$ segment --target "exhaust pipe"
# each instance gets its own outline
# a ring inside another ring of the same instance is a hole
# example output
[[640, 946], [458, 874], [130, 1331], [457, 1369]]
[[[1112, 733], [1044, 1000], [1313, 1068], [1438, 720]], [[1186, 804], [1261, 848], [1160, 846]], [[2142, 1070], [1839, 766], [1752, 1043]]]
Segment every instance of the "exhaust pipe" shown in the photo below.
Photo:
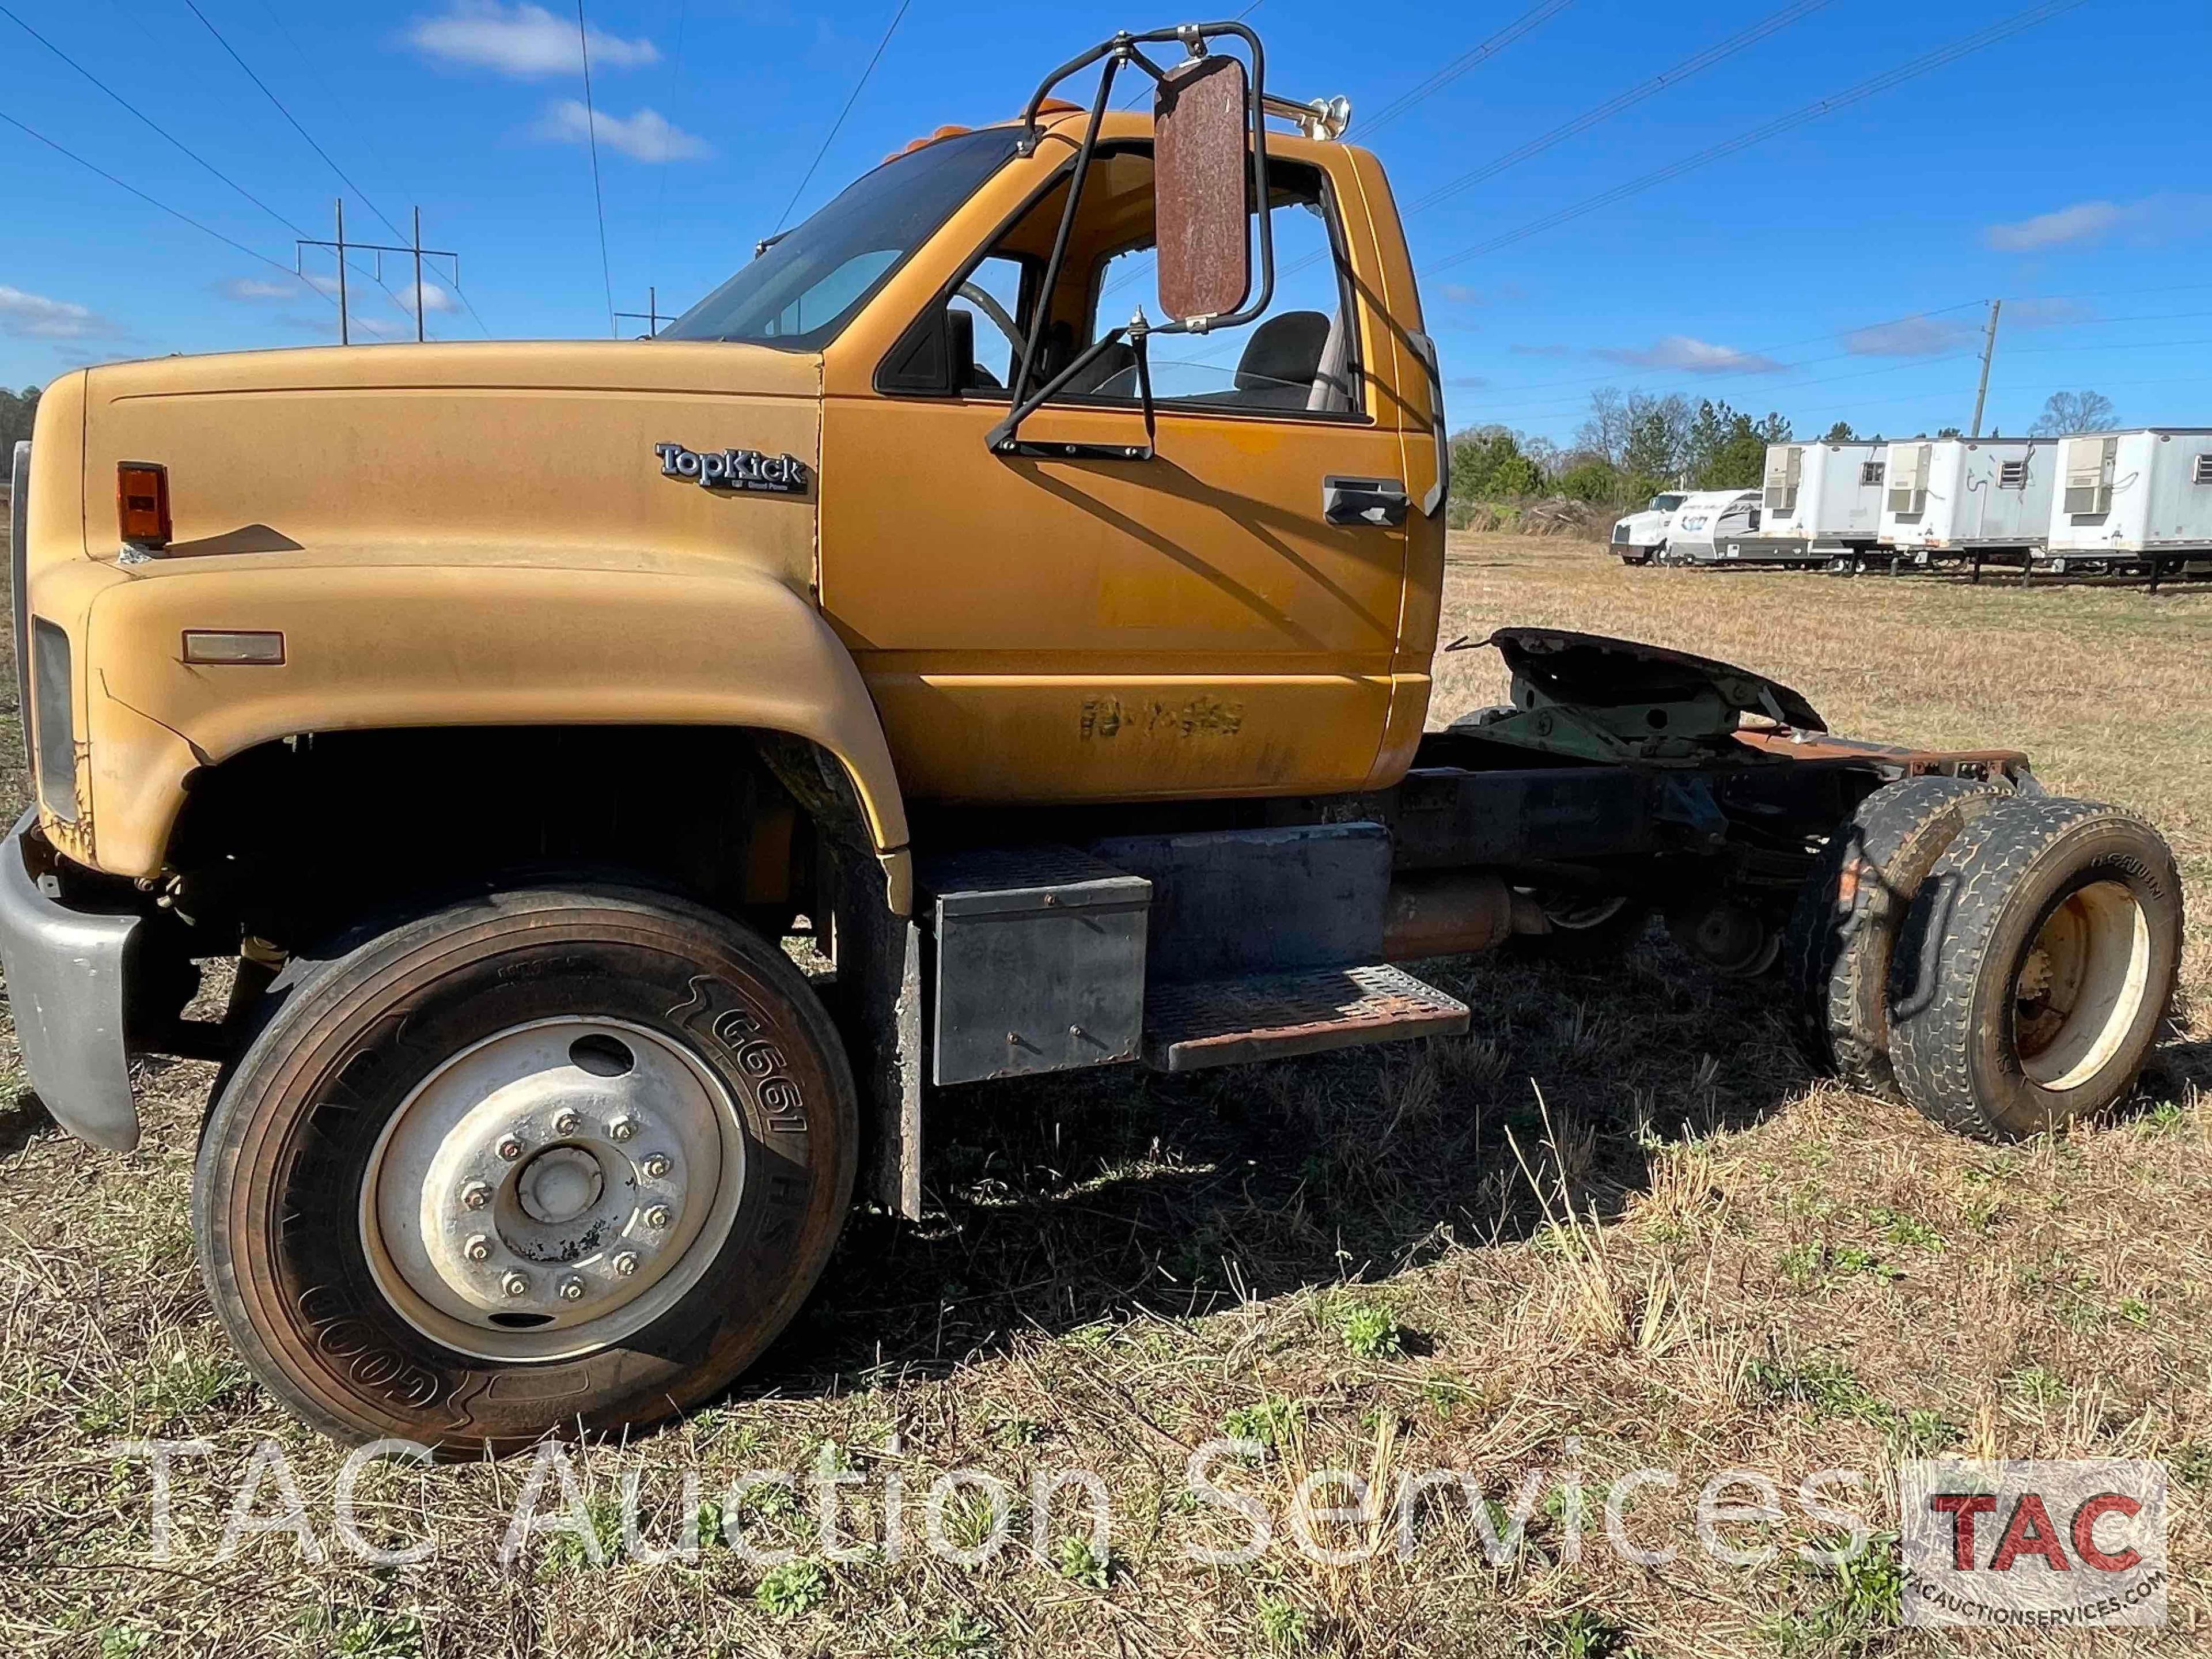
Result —
[[1383, 949], [1386, 960], [1401, 961], [1474, 953], [1493, 948], [1514, 934], [1547, 933], [1548, 924], [1533, 899], [1510, 888], [1499, 875], [1486, 870], [1450, 870], [1402, 873], [1393, 881], [1385, 902]]

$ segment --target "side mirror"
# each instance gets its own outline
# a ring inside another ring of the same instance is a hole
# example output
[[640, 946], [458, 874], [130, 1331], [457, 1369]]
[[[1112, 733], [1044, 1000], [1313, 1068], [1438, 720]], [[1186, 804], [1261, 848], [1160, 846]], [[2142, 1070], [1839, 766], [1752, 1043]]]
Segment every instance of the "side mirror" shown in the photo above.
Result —
[[1252, 130], [1246, 70], [1241, 60], [1225, 53], [1188, 59], [1168, 72], [1155, 90], [1155, 179], [1158, 302], [1169, 320], [1182, 321], [1229, 315], [1243, 306], [1252, 285], [1248, 155]]

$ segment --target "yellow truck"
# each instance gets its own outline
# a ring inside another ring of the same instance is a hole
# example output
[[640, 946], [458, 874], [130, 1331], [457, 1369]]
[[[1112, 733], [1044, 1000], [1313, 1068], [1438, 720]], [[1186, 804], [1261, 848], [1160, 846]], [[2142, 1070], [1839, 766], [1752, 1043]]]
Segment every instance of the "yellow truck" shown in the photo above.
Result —
[[[1224, 23], [1118, 35], [1048, 75], [1016, 119], [935, 132], [866, 174], [653, 339], [278, 351], [105, 366], [56, 382], [13, 465], [14, 621], [37, 805], [0, 848], [0, 954], [29, 1079], [66, 1129], [118, 1152], [137, 1142], [132, 1057], [167, 1053], [221, 1061], [197, 1164], [194, 1223], [213, 1306], [264, 1384], [325, 1431], [473, 1449], [651, 1422], [721, 1390], [777, 1336], [816, 1281], [856, 1194], [916, 1214], [932, 1090], [1108, 1064], [1188, 1069], [1467, 1030], [1474, 1012], [1402, 965], [1508, 942], [1585, 952], [1626, 947], [1659, 912], [1684, 950], [1722, 973], [1771, 975], [1816, 1063], [1977, 1133], [2023, 1135], [2110, 1108], [2130, 1091], [2174, 987], [2182, 916], [2172, 854], [2137, 818], [2044, 794], [2016, 751], [1921, 752], [1835, 738], [1797, 692], [1729, 664], [1551, 628], [1490, 635], [1513, 672], [1512, 703], [1427, 731], [1443, 571], [1449, 447], [1437, 363], [1389, 183], [1338, 101], [1275, 97], [1254, 33]], [[209, 963], [235, 963], [222, 1018], [188, 1018]], [[780, 944], [810, 929], [836, 963], [810, 981]]]

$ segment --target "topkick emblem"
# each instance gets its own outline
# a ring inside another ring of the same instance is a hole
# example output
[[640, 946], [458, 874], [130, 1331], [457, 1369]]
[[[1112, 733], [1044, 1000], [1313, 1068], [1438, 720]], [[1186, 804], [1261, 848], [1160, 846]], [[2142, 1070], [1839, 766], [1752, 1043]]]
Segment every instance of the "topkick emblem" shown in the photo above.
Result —
[[675, 442], [654, 445], [664, 477], [688, 479], [708, 489], [792, 494], [804, 493], [808, 486], [809, 471], [805, 463], [787, 453], [775, 457], [750, 449], [728, 449], [718, 452], [696, 452]]

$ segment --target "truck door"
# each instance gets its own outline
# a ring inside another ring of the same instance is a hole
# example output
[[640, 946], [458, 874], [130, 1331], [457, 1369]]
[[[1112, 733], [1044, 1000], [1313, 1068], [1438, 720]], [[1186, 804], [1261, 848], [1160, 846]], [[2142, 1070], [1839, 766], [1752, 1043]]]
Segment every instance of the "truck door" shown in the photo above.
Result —
[[[988, 450], [985, 434], [1006, 415], [1015, 346], [1043, 307], [1055, 367], [1152, 298], [1151, 152], [1146, 143], [1107, 145], [1086, 186], [1057, 291], [1036, 292], [1066, 200], [1039, 167], [1002, 231], [957, 264], [927, 301], [970, 313], [975, 356], [957, 395], [897, 395], [833, 353], [828, 375], [822, 471], [821, 599], [875, 695], [906, 790], [921, 799], [1073, 801], [1357, 789], [1374, 771], [1389, 724], [1408, 556], [1402, 435], [1374, 364], [1389, 349], [1356, 178], [1342, 162], [1274, 158], [1270, 184], [1281, 278], [1267, 314], [1236, 333], [1158, 340], [1152, 365], [1158, 410], [1157, 459], [1006, 458]], [[1030, 417], [1021, 435], [1030, 443], [1133, 446], [1144, 441], [1133, 361], [1110, 352], [1077, 388]]]

